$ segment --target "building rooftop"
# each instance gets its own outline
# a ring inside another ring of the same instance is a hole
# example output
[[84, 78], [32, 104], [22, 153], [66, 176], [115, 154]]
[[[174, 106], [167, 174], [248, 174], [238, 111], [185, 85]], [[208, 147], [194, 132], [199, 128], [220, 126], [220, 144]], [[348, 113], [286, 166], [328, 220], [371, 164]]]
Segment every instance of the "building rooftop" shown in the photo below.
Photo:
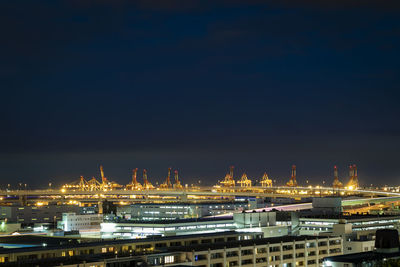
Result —
[[262, 238], [256, 239], [226, 242], [214, 243], [191, 245], [183, 247], [177, 248], [167, 248], [168, 251], [188, 251], [186, 252], [195, 251], [204, 251], [210, 249], [215, 250], [213, 249], [233, 248], [241, 246], [243, 247], [246, 246], [260, 245], [267, 244], [278, 244], [282, 242], [284, 243], [296, 241], [315, 240], [328, 238], [326, 237], [313, 236], [309, 236], [303, 235], [305, 236], [284, 236], [280, 237]]
[[242, 199], [239, 199], [235, 201], [229, 200], [207, 201], [197, 202], [178, 202], [158, 203], [133, 203], [129, 205], [128, 205], [124, 207], [137, 206], [195, 206], [214, 205], [227, 205], [238, 204], [242, 204], [246, 201], [242, 201]]
[[78, 244], [82, 241], [85, 242], [85, 239], [70, 238], [60, 237], [53, 237], [42, 235], [9, 235], [5, 236], [0, 236], [0, 243], [3, 244], [11, 244], [32, 245], [43, 246], [44, 243], [48, 246], [59, 245], [67, 245], [69, 244], [74, 245]]
[[30, 247], [8, 248], [0, 247], [0, 254], [12, 253], [27, 252], [62, 248], [65, 249], [80, 247], [95, 246], [111, 246], [117, 244], [122, 244], [143, 243], [151, 241], [163, 241], [184, 239], [190, 237], [196, 237], [203, 238], [201, 237], [226, 236], [236, 236], [246, 234], [250, 234], [245, 232], [225, 231], [226, 232], [207, 233], [186, 235], [162, 237], [160, 236], [152, 236], [140, 239], [129, 239], [107, 240], [102, 240], [96, 239], [92, 242], [90, 239], [70, 238], [39, 236], [28, 235], [22, 236], [15, 236], [15, 238], [9, 236], [0, 238], [0, 243], [36, 245], [38, 246]]
[[[108, 262], [129, 262], [128, 265], [123, 266], [132, 266], [129, 263], [141, 263], [143, 264], [144, 260], [139, 256], [124, 257], [122, 258], [120, 257], [113, 260], [115, 257], [115, 253], [103, 253], [101, 254], [88, 254], [76, 256], [68, 257], [60, 257], [40, 259], [25, 259], [21, 261], [17, 262], [9, 262], [0, 264], [3, 266], [9, 267], [16, 266], [20, 267], [45, 266], [56, 266], [69, 265], [80, 266], [80, 264], [85, 263], [91, 266], [98, 266], [89, 264], [98, 262], [104, 263], [105, 259]], [[133, 266], [137, 266], [136, 264]]]
[[233, 216], [231, 215], [228, 215], [224, 216], [212, 217], [192, 218], [183, 219], [165, 220], [132, 220], [122, 219], [118, 218], [107, 221], [104, 222], [109, 223], [118, 223], [137, 224], [150, 224], [148, 225], [155, 224], [177, 224], [182, 223], [203, 222], [209, 222], [224, 221], [233, 220]]
[[392, 253], [383, 253], [374, 251], [370, 251], [368, 252], [364, 252], [349, 254], [334, 256], [325, 258], [325, 261], [337, 262], [350, 263], [359, 263], [364, 262], [381, 260], [391, 258], [395, 258], [400, 257], [400, 251]]
[[400, 218], [400, 216], [394, 215], [384, 215], [364, 214], [324, 214], [323, 216], [320, 214], [309, 214], [305, 215], [300, 215], [300, 219], [310, 219], [308, 218], [317, 219], [337, 219], [356, 220], [368, 219], [385, 218]]

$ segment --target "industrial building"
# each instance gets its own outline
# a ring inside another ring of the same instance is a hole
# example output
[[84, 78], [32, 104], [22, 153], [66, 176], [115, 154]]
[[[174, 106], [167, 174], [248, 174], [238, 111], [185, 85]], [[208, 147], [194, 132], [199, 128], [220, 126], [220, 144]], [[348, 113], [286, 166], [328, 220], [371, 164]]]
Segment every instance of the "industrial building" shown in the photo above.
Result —
[[297, 237], [285, 236], [281, 237], [237, 241], [233, 242], [225, 243], [194, 245], [188, 246], [179, 250], [181, 254], [179, 259], [174, 259], [178, 263], [187, 262], [193, 266], [284, 266], [288, 267], [303, 266], [320, 266], [324, 257], [342, 254], [341, 238], [306, 236]]
[[143, 238], [154, 235], [164, 236], [183, 235], [201, 233], [205, 233], [229, 231], [236, 229], [232, 216], [227, 217], [188, 219], [169, 220], [149, 221], [134, 221], [124, 220], [101, 223], [101, 236], [104, 238]]
[[62, 213], [62, 220], [58, 222], [57, 228], [66, 231], [79, 231], [79, 233], [88, 233], [86, 232], [99, 233], [100, 231], [100, 225], [103, 221], [103, 215], [99, 214], [86, 214], [66, 213]]
[[76, 205], [43, 205], [29, 206], [14, 205], [10, 206], [0, 206], [0, 220], [5, 220], [8, 222], [16, 222], [24, 224], [41, 223], [56, 223], [56, 221], [61, 220], [63, 213], [68, 212], [80, 213], [80, 208]]
[[138, 239], [110, 240], [105, 241], [99, 240], [87, 241], [79, 239], [69, 239], [52, 237], [36, 236], [24, 236], [0, 237], [0, 242], [3, 246], [0, 250], [0, 262], [5, 263], [5, 262], [23, 264], [23, 263], [42, 262], [57, 258], [62, 258], [61, 263], [65, 262], [78, 256], [93, 255], [100, 254], [115, 258], [115, 254], [121, 256], [135, 256], [153, 253], [156, 251], [164, 251], [170, 248], [180, 248], [191, 245], [200, 244], [209, 244], [225, 242], [231, 242], [243, 240], [257, 239], [261, 237], [258, 233], [252, 233], [236, 232], [230, 231], [230, 232], [175, 236], [165, 237], [158, 237], [154, 236], [150, 238]]
[[135, 204], [118, 206], [116, 214], [119, 217], [126, 219], [149, 221], [156, 220], [169, 220], [189, 218], [199, 218], [207, 216], [213, 216], [245, 210], [265, 207], [265, 203], [262, 199], [250, 198], [245, 198], [237, 198], [233, 201], [189, 203], [137, 203]]
[[338, 255], [342, 253], [341, 238], [307, 236], [297, 237], [290, 237], [260, 238], [248, 233], [234, 233], [183, 236], [129, 240], [105, 241], [85, 243], [28, 247], [5, 249], [0, 249], [0, 262], [13, 263], [17, 261], [20, 266], [27, 264], [38, 264], [46, 266], [46, 262], [52, 262], [56, 266], [55, 261], [66, 265], [70, 263], [77, 264], [87, 262], [92, 266], [96, 263], [90, 263], [95, 257], [99, 263], [106, 263], [110, 261], [115, 263], [122, 262], [142, 262], [149, 266], [174, 266], [179, 265], [202, 266], [284, 266], [288, 267], [301, 266], [320, 266], [325, 257]]
[[310, 215], [299, 218], [299, 235], [317, 235], [326, 232], [333, 232], [334, 225], [339, 224], [347, 224], [351, 227], [351, 231], [362, 235], [374, 234], [378, 229], [398, 229], [400, 226], [400, 216], [380, 215], [358, 214], [348, 215], [340, 214], [336, 215], [335, 214], [322, 216], [320, 215]]
[[399, 234], [397, 230], [391, 230], [385, 229], [376, 231], [376, 237], [373, 251], [360, 252], [356, 253], [326, 257], [324, 260], [323, 265], [325, 267], [358, 267], [381, 266], [400, 266], [400, 249]]

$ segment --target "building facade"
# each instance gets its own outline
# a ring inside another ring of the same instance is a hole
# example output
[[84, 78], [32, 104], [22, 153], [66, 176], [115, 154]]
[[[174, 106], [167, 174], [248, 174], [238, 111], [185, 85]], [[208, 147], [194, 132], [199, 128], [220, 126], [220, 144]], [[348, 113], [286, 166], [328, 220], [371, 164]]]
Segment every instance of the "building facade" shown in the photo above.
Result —
[[100, 232], [101, 227], [100, 226], [103, 221], [103, 215], [99, 214], [86, 214], [66, 213], [62, 213], [62, 220], [58, 222], [58, 228], [67, 231], [79, 231], [80, 233], [85, 232]]
[[37, 223], [52, 223], [56, 224], [56, 220], [57, 221], [62, 219], [62, 214], [66, 212], [72, 212], [79, 213], [80, 209], [78, 205], [54, 205], [32, 206], [17, 206], [0, 206], [0, 220], [6, 220], [9, 222], [16, 222], [24, 224]]

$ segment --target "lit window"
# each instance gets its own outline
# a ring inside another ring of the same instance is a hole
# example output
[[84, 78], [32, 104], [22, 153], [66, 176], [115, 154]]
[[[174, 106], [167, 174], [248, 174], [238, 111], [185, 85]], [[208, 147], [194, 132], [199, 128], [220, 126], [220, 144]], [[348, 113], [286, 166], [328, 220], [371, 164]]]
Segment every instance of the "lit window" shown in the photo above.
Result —
[[174, 261], [174, 256], [165, 256], [164, 259], [164, 263], [166, 264], [175, 262]]

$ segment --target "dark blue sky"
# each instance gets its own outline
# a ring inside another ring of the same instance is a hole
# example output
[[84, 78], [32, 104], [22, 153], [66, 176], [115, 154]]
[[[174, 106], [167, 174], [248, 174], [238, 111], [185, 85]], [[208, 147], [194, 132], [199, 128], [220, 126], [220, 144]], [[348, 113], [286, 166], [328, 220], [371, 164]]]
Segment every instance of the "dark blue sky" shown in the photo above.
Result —
[[361, 183], [398, 184], [400, 162], [400, 105], [400, 7], [397, 1], [295, 1], [166, 1], [158, 0], [136, 1], [3, 1], [0, 5], [0, 89], [1, 130], [0, 135], [0, 184], [23, 182], [35, 186], [75, 180], [81, 175], [98, 177], [98, 165], [103, 164], [107, 176], [125, 184], [130, 180], [130, 170], [136, 167], [148, 169], [152, 180], [162, 181], [169, 166], [180, 170], [185, 184], [200, 179], [210, 184], [223, 177], [229, 165], [236, 165], [239, 173], [246, 171], [250, 178], [261, 177], [265, 170], [282, 184], [289, 178], [291, 164], [297, 164], [300, 184], [307, 178], [316, 182], [331, 179], [333, 166], [338, 165], [341, 178], [347, 177], [347, 164], [358, 164]]

